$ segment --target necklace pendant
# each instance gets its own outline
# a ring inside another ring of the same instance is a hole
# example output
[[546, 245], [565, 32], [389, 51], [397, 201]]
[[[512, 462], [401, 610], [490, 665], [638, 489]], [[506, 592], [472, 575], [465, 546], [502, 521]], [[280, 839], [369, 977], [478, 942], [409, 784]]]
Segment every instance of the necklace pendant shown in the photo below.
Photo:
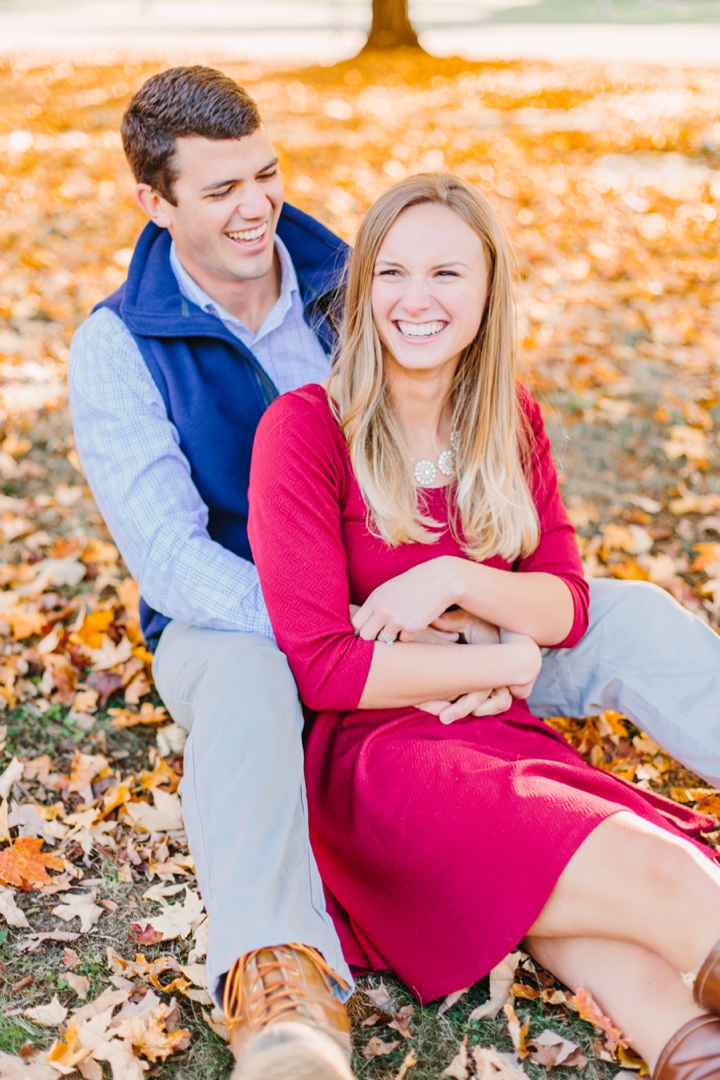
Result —
[[431, 461], [424, 459], [415, 463], [414, 468], [414, 476], [418, 485], [424, 487], [431, 486], [435, 480], [436, 474], [436, 467]]
[[454, 475], [455, 471], [454, 460], [454, 454], [453, 450], [446, 450], [440, 453], [437, 464], [437, 467], [442, 474], [449, 477]]

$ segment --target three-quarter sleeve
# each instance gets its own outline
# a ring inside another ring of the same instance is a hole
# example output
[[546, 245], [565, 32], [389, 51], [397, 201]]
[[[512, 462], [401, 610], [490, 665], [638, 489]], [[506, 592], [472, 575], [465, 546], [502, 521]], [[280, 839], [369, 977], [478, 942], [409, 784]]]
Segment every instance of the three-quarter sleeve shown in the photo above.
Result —
[[542, 572], [552, 574], [562, 579], [571, 591], [574, 605], [574, 621], [568, 636], [553, 648], [572, 647], [581, 639], [587, 628], [589, 617], [589, 589], [583, 573], [582, 564], [575, 537], [575, 530], [568, 518], [560, 493], [550, 442], [545, 429], [539, 407], [524, 389], [520, 387], [520, 401], [531, 429], [531, 466], [529, 472], [530, 489], [538, 512], [540, 531], [539, 544], [531, 554], [519, 561], [517, 568], [520, 572]]
[[249, 537], [271, 623], [280, 649], [286, 654], [305, 705], [316, 710], [353, 710], [358, 706], [371, 665], [374, 643], [356, 637], [349, 620], [349, 592], [346, 557], [341, 534], [341, 497], [347, 480], [338, 446], [341, 436], [326, 406], [319, 408], [321, 399], [303, 390], [279, 397], [265, 413], [259, 425], [254, 446], [250, 482]]

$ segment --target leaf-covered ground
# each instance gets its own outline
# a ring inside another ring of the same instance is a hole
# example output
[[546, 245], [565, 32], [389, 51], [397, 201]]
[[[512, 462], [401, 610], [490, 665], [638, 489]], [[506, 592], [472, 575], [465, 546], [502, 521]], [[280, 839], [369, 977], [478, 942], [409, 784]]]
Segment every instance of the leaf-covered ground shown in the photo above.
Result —
[[[0, 65], [0, 717], [0, 1053], [0, 1074], [50, 1079], [62, 1074], [88, 1077], [221, 1077], [230, 1061], [203, 987], [204, 920], [175, 793], [182, 771], [182, 734], [166, 715], [155, 692], [137, 620], [137, 596], [93, 502], [74, 449], [66, 402], [65, 377], [71, 333], [97, 301], [121, 283], [140, 226], [118, 134], [121, 112], [133, 90], [161, 64], [130, 62], [109, 67], [26, 63]], [[720, 73], [606, 65], [483, 64], [400, 55], [291, 72], [253, 65], [222, 65], [256, 96], [281, 154], [289, 198], [350, 240], [365, 208], [390, 182], [413, 171], [450, 167], [478, 185], [500, 210], [518, 253], [521, 372], [544, 409], [588, 574], [652, 580], [716, 628], [720, 614], [720, 220]], [[636, 1065], [589, 1001], [571, 996], [527, 960], [516, 956], [505, 970], [471, 988], [441, 1012], [439, 1002], [420, 1009], [396, 980], [366, 979], [352, 1001], [359, 1077], [542, 1077], [553, 1064], [568, 1076], [605, 1077]], [[720, 814], [720, 795], [674, 762], [624, 718], [610, 713], [589, 721], [554, 721], [590, 760], [642, 785]], [[498, 1016], [482, 1015], [491, 989]]]

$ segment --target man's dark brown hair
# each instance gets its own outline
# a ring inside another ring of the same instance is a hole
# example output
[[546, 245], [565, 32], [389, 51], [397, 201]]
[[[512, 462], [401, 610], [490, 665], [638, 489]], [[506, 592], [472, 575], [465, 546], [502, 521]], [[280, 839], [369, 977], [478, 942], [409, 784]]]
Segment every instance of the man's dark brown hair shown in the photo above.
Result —
[[169, 69], [148, 79], [132, 98], [124, 115], [121, 128], [124, 150], [137, 183], [147, 183], [172, 204], [176, 205], [173, 186], [177, 176], [174, 166], [175, 142], [176, 138], [198, 136], [214, 140], [237, 139], [253, 133], [262, 124], [257, 106], [247, 93], [230, 78], [217, 70], [200, 66]]

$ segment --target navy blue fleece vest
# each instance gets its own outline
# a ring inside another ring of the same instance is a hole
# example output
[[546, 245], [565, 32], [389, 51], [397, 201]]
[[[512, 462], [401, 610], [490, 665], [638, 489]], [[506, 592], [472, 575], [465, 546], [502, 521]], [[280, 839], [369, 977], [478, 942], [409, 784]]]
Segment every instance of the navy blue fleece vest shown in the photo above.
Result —
[[[190, 463], [192, 479], [209, 510], [208, 532], [215, 541], [244, 559], [252, 559], [247, 533], [249, 471], [253, 440], [259, 419], [278, 391], [255, 357], [218, 319], [182, 297], [169, 258], [171, 239], [167, 231], [149, 223], [137, 242], [125, 284], [97, 307], [107, 306], [122, 320], [134, 338], [163, 399], [169, 417], [178, 430], [181, 449]], [[307, 324], [313, 329], [328, 354], [336, 338], [327, 313], [341, 282], [348, 246], [313, 218], [285, 204], [276, 230], [288, 249], [296, 271]], [[141, 620], [148, 644], [153, 647], [169, 619], [141, 601]]]

